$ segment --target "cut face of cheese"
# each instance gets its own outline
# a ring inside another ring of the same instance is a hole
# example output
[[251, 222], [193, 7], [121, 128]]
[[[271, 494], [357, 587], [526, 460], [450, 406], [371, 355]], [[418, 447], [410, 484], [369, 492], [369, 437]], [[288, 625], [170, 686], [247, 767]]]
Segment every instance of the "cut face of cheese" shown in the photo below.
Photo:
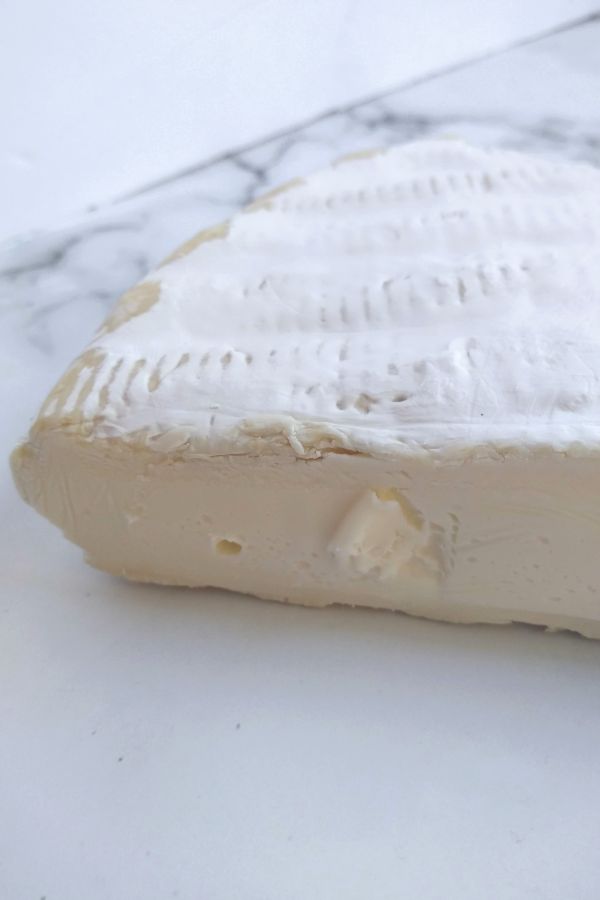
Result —
[[91, 563], [107, 571], [142, 581], [227, 588], [271, 599], [315, 605], [344, 603], [402, 610], [413, 614], [462, 622], [528, 622], [600, 637], [600, 562], [598, 558], [600, 475], [600, 173], [593, 169], [442, 141], [418, 143], [341, 161], [329, 169], [285, 185], [225, 223], [194, 238], [120, 300], [98, 334], [49, 395], [26, 442], [12, 454], [15, 479], [23, 497], [84, 549]]

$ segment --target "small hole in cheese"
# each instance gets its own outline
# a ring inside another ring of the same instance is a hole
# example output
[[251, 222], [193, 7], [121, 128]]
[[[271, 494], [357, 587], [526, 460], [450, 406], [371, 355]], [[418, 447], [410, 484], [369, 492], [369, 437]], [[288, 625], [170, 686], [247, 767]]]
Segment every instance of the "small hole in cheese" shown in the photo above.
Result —
[[215, 545], [217, 553], [224, 555], [236, 555], [240, 553], [242, 549], [242, 545], [236, 541], [233, 541], [225, 539], [221, 539]]

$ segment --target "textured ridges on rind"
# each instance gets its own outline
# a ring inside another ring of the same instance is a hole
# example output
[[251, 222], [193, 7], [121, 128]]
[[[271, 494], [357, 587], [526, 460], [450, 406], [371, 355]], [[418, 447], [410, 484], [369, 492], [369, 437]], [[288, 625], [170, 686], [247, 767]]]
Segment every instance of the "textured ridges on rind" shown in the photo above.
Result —
[[[360, 336], [356, 336], [356, 349], [351, 339], [334, 334], [326, 345], [317, 335], [308, 335], [305, 346], [289, 342], [287, 347], [279, 347], [276, 357], [267, 344], [251, 353], [229, 344], [209, 347], [206, 351], [164, 354], [134, 359], [113, 356], [98, 350], [89, 350], [76, 359], [47, 398], [38, 417], [38, 426], [75, 425], [94, 422], [118, 406], [126, 407], [135, 401], [136, 390], [149, 395], [159, 391], [170, 379], [181, 376], [181, 370], [186, 369], [185, 378], [193, 391], [195, 381], [198, 390], [209, 392], [223, 382], [230, 382], [243, 373], [260, 378], [274, 366], [293, 366], [297, 376], [292, 393], [300, 403], [300, 393], [305, 398], [338, 392], [338, 409], [353, 408], [367, 414], [379, 400], [361, 392], [350, 398], [344, 391], [346, 363], [352, 362], [352, 352], [363, 353]], [[308, 383], [304, 363], [305, 357], [320, 357], [322, 361], [322, 380]], [[399, 402], [399, 396], [394, 391], [393, 402]]]
[[232, 232], [237, 250], [246, 253], [259, 253], [272, 242], [275, 249], [307, 253], [308, 258], [316, 252], [329, 252], [340, 266], [345, 256], [359, 257], [382, 255], [400, 258], [422, 253], [425, 243], [429, 253], [443, 253], [459, 256], [468, 244], [472, 253], [482, 254], [496, 242], [506, 240], [527, 242], [534, 234], [536, 242], [548, 237], [555, 241], [562, 237], [581, 243], [597, 237], [599, 233], [598, 216], [599, 189], [597, 201], [593, 196], [572, 203], [562, 199], [540, 199], [526, 206], [514, 199], [496, 199], [480, 209], [464, 209], [453, 204], [447, 208], [421, 207], [397, 211], [392, 219], [384, 221], [357, 218], [353, 221], [339, 217], [334, 228], [326, 212], [316, 217], [310, 228], [300, 227], [294, 215], [296, 204], [272, 210], [268, 217], [251, 229], [244, 228], [239, 220], [232, 221]]
[[[135, 376], [144, 365], [144, 360], [137, 360], [128, 366], [125, 358], [111, 358], [109, 354], [99, 349], [90, 349], [79, 356], [72, 364], [48, 396], [32, 429], [32, 433], [36, 433], [46, 428], [75, 427], [86, 434], [103, 414], [114, 400], [115, 391], [125, 395]], [[125, 392], [123, 388], [123, 370], [128, 370], [124, 380]]]
[[[507, 169], [493, 166], [482, 172], [456, 172], [422, 176], [414, 173], [390, 182], [375, 182], [356, 188], [345, 188], [342, 192], [312, 191], [309, 182], [305, 191], [278, 198], [278, 203], [268, 205], [258, 202], [249, 209], [272, 208], [291, 213], [316, 212], [321, 211], [331, 213], [337, 210], [346, 214], [353, 209], [366, 206], [391, 205], [400, 203], [425, 204], [429, 201], [439, 202], [440, 198], [446, 198], [451, 201], [470, 195], [496, 194], [499, 199], [517, 195], [544, 196], [545, 181], [543, 176], [552, 172], [552, 168], [549, 164], [545, 173], [535, 169]], [[567, 196], [577, 185], [577, 179], [564, 179], [560, 188]], [[280, 191], [274, 191], [271, 195], [276, 196]], [[370, 158], [371, 153], [361, 158]]]
[[[125, 405], [129, 405], [131, 402], [130, 392], [137, 377], [146, 366], [146, 359], [142, 358], [136, 360], [130, 368], [122, 393], [122, 400]], [[117, 366], [120, 367], [122, 360], [118, 360]]]
[[123, 358], [119, 358], [111, 367], [108, 379], [104, 381], [98, 392], [98, 411], [101, 412], [107, 407], [110, 399], [110, 394], [111, 388], [118, 375], [121, 368], [124, 362]]
[[468, 265], [458, 263], [441, 267], [432, 262], [429, 271], [412, 271], [409, 259], [400, 274], [374, 273], [369, 283], [355, 282], [348, 276], [344, 285], [328, 274], [266, 272], [261, 278], [250, 276], [234, 286], [225, 285], [217, 287], [199, 273], [195, 289], [199, 298], [206, 297], [206, 303], [181, 312], [188, 318], [199, 320], [201, 308], [202, 333], [191, 338], [196, 345], [226, 341], [228, 336], [236, 335], [246, 353], [253, 353], [253, 342], [271, 333], [275, 347], [279, 338], [288, 335], [322, 334], [326, 341], [331, 334], [371, 333], [435, 320], [442, 325], [447, 315], [454, 320], [459, 313], [465, 316], [484, 313], [494, 316], [499, 314], [503, 295], [509, 287], [513, 292], [527, 287], [533, 275], [546, 273], [562, 261], [545, 253], [528, 252], [523, 258], [497, 259], [474, 256]]
[[153, 392], [157, 390], [165, 379], [182, 367], [187, 365], [190, 360], [190, 353], [187, 352], [180, 355], [179, 359], [174, 363], [168, 364], [166, 356], [162, 356], [153, 370], [148, 380], [147, 386], [149, 391]]
[[600, 289], [595, 267], [600, 225], [600, 176], [592, 170], [537, 161], [518, 154], [480, 151], [454, 142], [427, 142], [391, 150], [356, 154], [329, 170], [287, 183], [254, 203], [228, 223], [203, 231], [173, 254], [165, 267], [122, 297], [97, 339], [93, 357], [83, 354], [52, 394], [41, 415], [46, 424], [77, 423], [99, 435], [122, 436], [149, 428], [160, 446], [160, 432], [195, 431], [199, 443], [235, 437], [251, 419], [279, 420], [272, 434], [325, 434], [330, 425], [342, 447], [420, 442], [433, 449], [458, 438], [473, 443], [473, 429], [502, 438], [514, 425], [520, 435], [539, 423], [544, 428], [600, 425], [595, 363], [582, 342], [598, 343]]
[[[83, 409], [86, 401], [97, 386], [98, 375], [104, 364], [106, 357], [106, 353], [99, 349], [90, 349], [79, 356], [72, 364], [48, 396], [41, 409], [38, 417], [32, 429], [32, 434], [50, 424], [54, 427], [61, 425], [82, 424], [84, 420]], [[109, 381], [103, 386], [108, 390]]]

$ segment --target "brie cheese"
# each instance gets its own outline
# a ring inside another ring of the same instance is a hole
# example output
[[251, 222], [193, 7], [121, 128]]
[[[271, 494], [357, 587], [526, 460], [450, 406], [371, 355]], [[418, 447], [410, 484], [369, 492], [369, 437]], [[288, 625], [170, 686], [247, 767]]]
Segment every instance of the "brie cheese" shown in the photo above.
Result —
[[344, 159], [327, 170], [282, 186], [220, 226], [196, 236], [120, 300], [96, 337], [50, 393], [26, 442], [13, 453], [13, 470], [21, 495], [84, 549], [92, 565], [132, 579], [171, 584], [228, 588], [276, 600], [318, 605], [341, 603], [387, 608], [459, 622], [528, 622], [600, 637], [600, 514], [596, 497], [600, 496], [600, 171], [501, 151], [483, 151], [458, 142], [430, 141]]

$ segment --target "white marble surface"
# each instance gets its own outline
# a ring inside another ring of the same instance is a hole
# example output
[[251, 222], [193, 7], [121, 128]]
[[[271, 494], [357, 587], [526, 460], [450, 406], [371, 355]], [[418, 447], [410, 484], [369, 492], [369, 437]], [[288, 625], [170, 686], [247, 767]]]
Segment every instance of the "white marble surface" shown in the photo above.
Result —
[[[0, 897], [12, 900], [163, 900], [258, 900], [356, 898], [443, 900], [596, 900], [600, 891], [600, 693], [600, 643], [516, 627], [505, 629], [448, 626], [366, 611], [295, 609], [213, 592], [190, 592], [121, 583], [85, 567], [79, 552], [19, 501], [3, 469], [0, 557]], [[345, 152], [428, 134], [447, 133], [600, 163], [600, 23], [592, 23], [338, 114], [92, 214], [62, 229], [17, 240], [2, 249], [0, 285], [2, 430], [0, 448], [6, 456], [54, 378], [94, 329], [117, 294], [192, 231], [221, 218], [269, 186]]]
[[41, 0], [2, 0], [0, 170], [0, 238], [31, 228], [53, 226], [64, 214], [109, 200], [227, 150], [284, 130], [340, 104], [345, 104], [522, 40], [594, 11], [597, 0], [451, 0], [421, 0], [417, 3], [390, 0], [230, 0], [105, 0], [92, 6], [77, 0], [60, 0], [59, 5]]

